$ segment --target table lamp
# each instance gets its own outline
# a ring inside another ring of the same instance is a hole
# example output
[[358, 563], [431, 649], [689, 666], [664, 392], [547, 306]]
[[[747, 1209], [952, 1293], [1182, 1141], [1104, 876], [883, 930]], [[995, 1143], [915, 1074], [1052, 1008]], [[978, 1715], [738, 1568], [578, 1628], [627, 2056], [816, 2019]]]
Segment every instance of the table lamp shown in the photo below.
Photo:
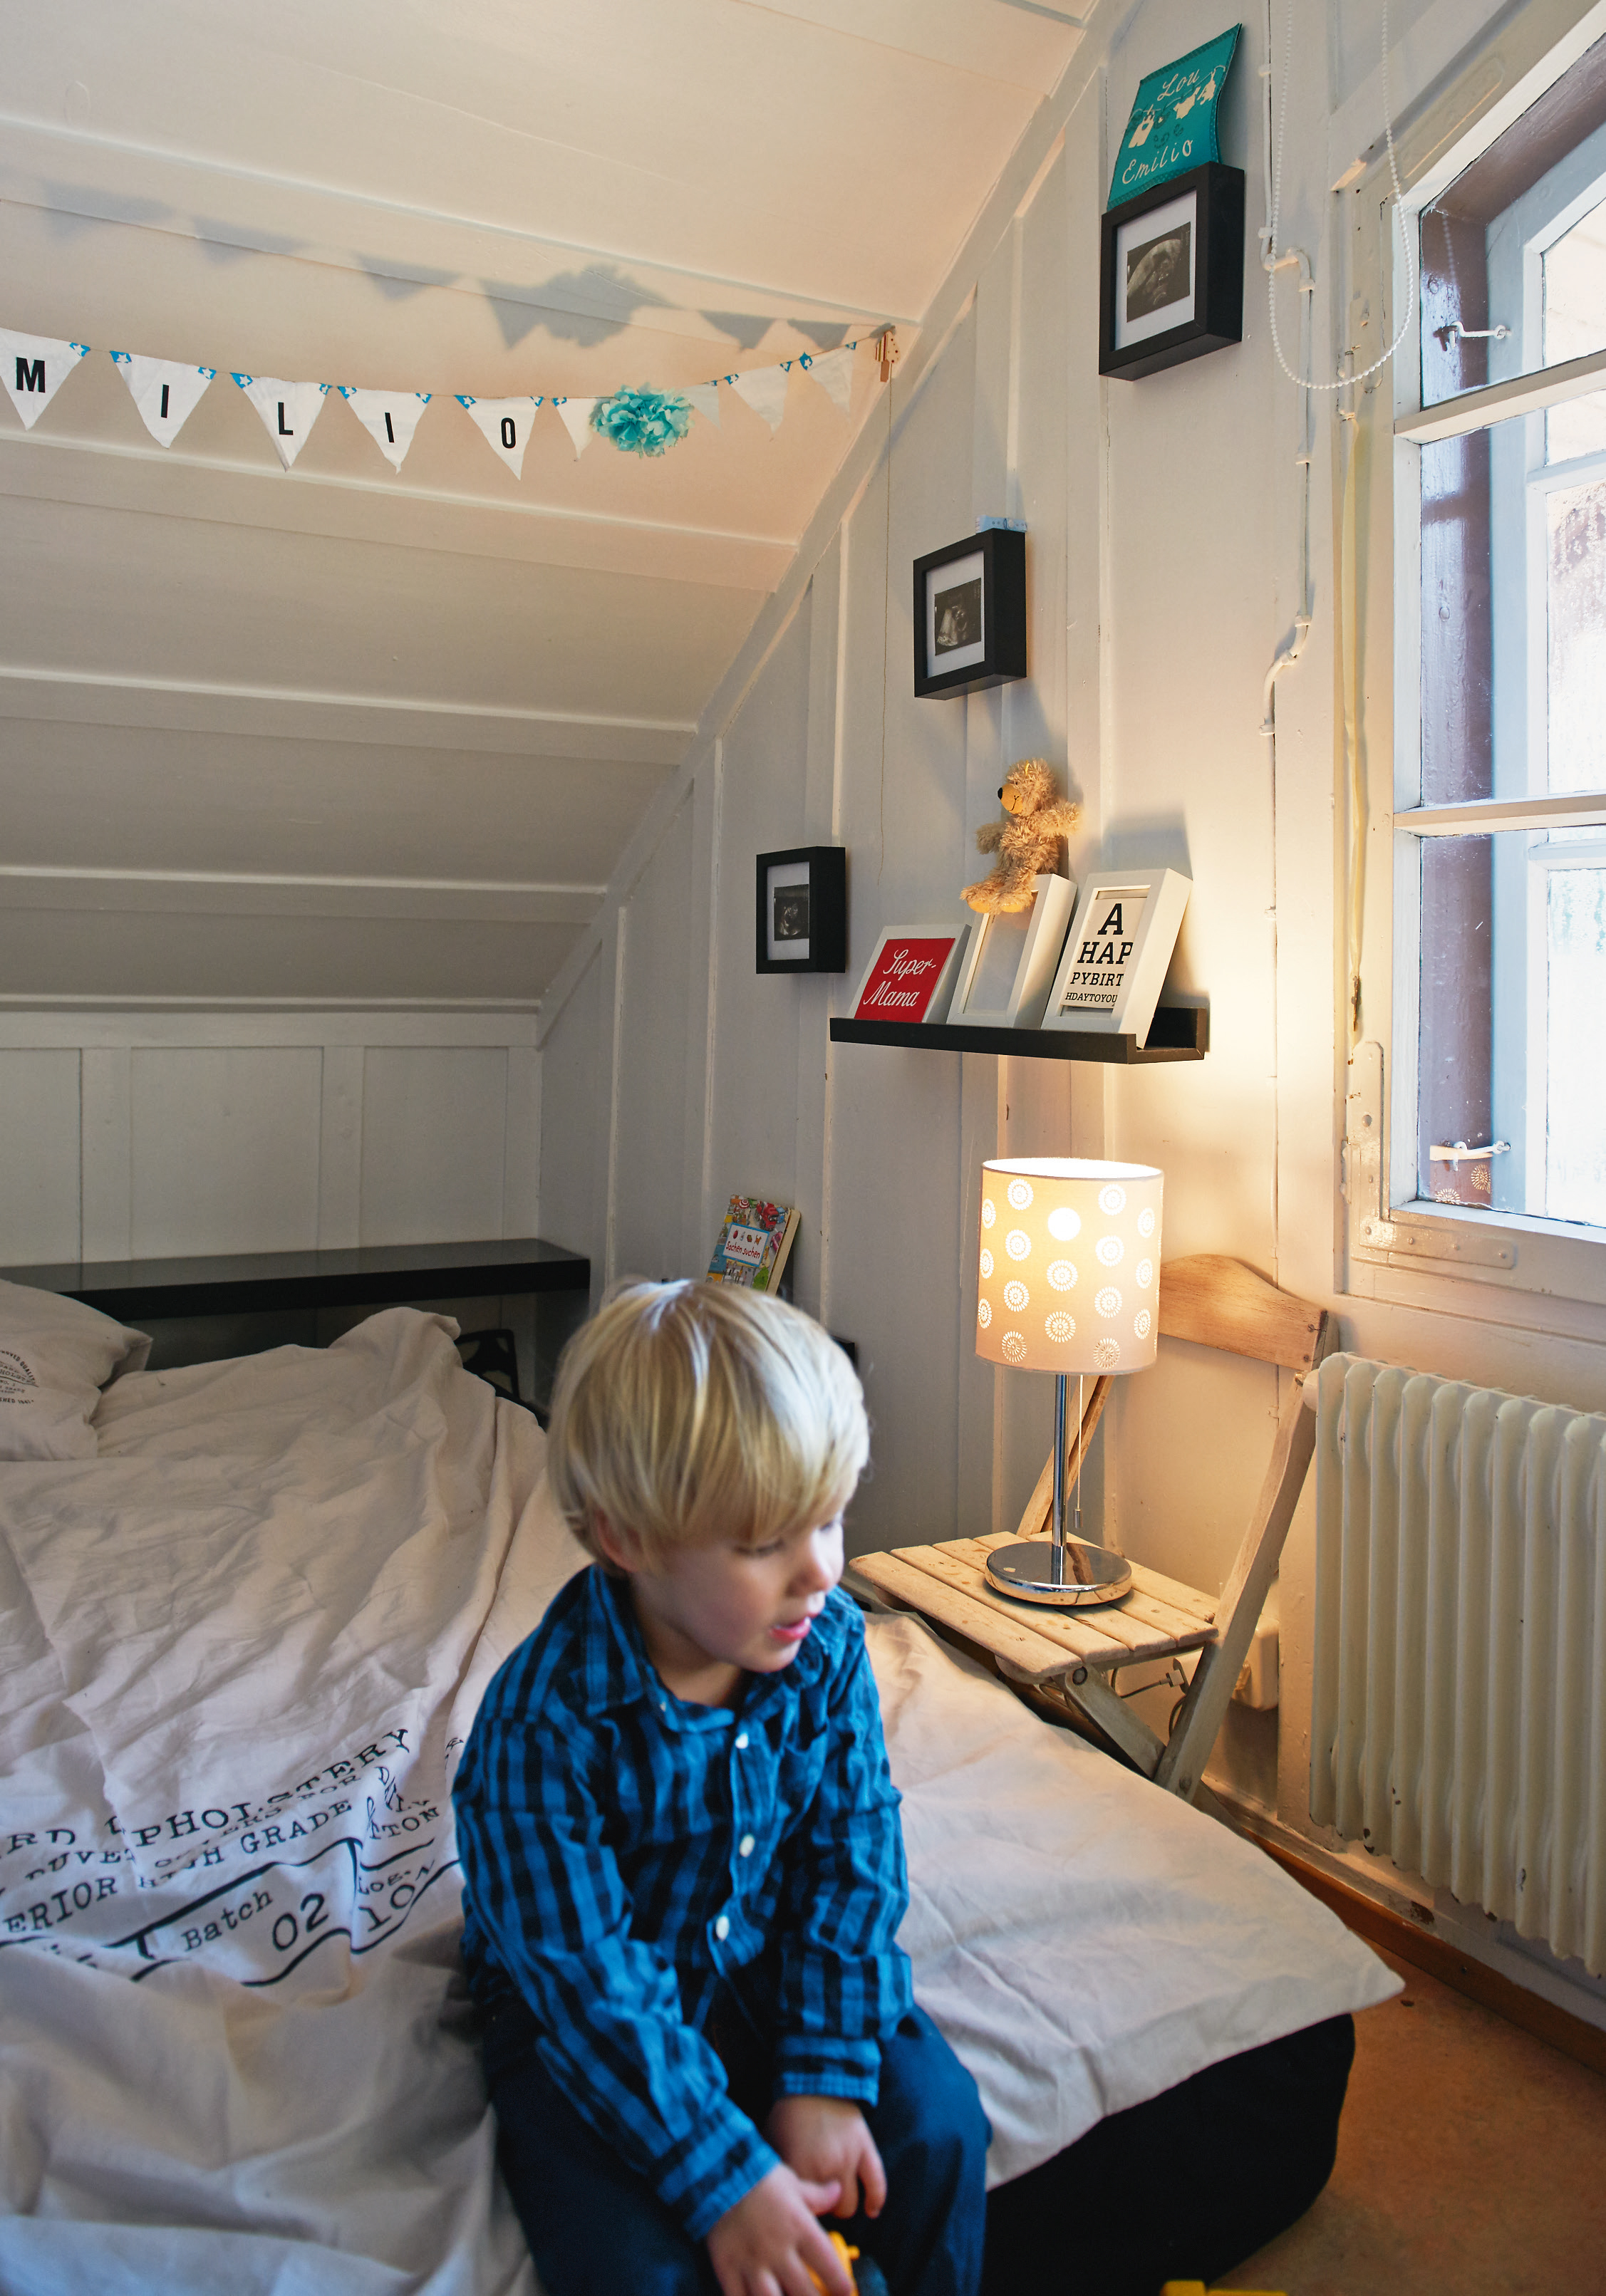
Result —
[[[1078, 1377], [1078, 1431], [1083, 1377], [1120, 1375], [1152, 1365], [1157, 1352], [1162, 1172], [1144, 1165], [1045, 1157], [988, 1160], [982, 1165], [977, 1354], [987, 1360], [1056, 1374], [1052, 1540], [1020, 1540], [989, 1552], [986, 1572], [996, 1590], [1022, 1600], [1061, 1607], [1115, 1600], [1130, 1582], [1130, 1569], [1122, 1557], [1066, 1535], [1066, 1402], [1068, 1376]], [[1080, 1445], [1077, 1482], [1079, 1521]]]

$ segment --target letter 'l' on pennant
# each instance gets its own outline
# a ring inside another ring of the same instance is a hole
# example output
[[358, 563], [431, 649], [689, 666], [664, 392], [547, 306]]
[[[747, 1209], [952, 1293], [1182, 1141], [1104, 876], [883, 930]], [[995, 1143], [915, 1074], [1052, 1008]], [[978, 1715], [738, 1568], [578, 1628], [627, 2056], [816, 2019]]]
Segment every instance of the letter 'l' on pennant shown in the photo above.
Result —
[[455, 396], [498, 456], [512, 471], [516, 480], [521, 476], [522, 463], [536, 410], [544, 403], [541, 397], [517, 397], [496, 398], [479, 398], [460, 393]]
[[260, 414], [285, 470], [291, 469], [313, 426], [330, 385], [308, 381], [292, 381], [273, 378], [258, 378], [235, 372], [232, 378]]
[[784, 412], [789, 373], [786, 367], [772, 366], [733, 375], [727, 379], [739, 396], [766, 422], [773, 434], [779, 428]]
[[409, 449], [422, 413], [430, 402], [431, 394], [414, 392], [395, 393], [340, 385], [340, 390], [394, 469], [399, 471]]
[[573, 443], [577, 461], [592, 439], [591, 415], [599, 400], [594, 396], [576, 398], [554, 397], [552, 401]]
[[170, 445], [215, 376], [216, 369], [182, 365], [114, 350], [110, 355], [128, 385], [135, 405], [151, 435], [164, 446]]
[[64, 380], [87, 353], [88, 346], [72, 341], [31, 336], [0, 328], [0, 374], [25, 427], [30, 430]]

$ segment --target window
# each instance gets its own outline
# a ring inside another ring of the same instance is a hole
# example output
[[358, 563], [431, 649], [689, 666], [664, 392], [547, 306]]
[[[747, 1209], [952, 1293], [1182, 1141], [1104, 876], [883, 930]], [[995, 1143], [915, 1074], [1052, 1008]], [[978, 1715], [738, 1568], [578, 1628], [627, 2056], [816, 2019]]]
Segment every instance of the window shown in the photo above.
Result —
[[1371, 1195], [1351, 1185], [1351, 1258], [1442, 1267], [1575, 1300], [1606, 1300], [1606, 41], [1588, 49], [1474, 159], [1405, 194], [1418, 229], [1421, 297], [1414, 367], [1402, 347], [1393, 376], [1393, 740], [1391, 790], [1373, 812], [1392, 812], [1393, 876], [1385, 963], [1373, 926], [1362, 981], [1393, 976], [1386, 1147], [1351, 1167], [1372, 1174]]

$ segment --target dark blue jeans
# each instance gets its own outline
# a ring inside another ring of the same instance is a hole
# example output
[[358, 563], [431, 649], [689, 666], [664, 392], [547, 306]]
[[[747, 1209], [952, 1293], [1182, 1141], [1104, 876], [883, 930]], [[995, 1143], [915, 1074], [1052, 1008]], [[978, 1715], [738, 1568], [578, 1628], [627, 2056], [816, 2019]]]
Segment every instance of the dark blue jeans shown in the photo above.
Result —
[[[498, 2160], [546, 2296], [713, 2296], [717, 2288], [704, 2241], [692, 2241], [644, 2180], [628, 2169], [571, 2105], [538, 2060], [533, 2021], [518, 2003], [492, 2014], [484, 2041], [486, 2075], [499, 2125]], [[826, 2222], [879, 2264], [892, 2296], [975, 2296], [980, 2285], [985, 2219], [984, 2170], [989, 2132], [974, 2083], [928, 2017], [916, 2008], [883, 2046], [879, 2100], [864, 2115], [887, 2170], [888, 2199], [880, 2218]], [[753, 2086], [755, 2063], [727, 2062], [734, 2100], [760, 2121], [768, 2109], [767, 2081]]]

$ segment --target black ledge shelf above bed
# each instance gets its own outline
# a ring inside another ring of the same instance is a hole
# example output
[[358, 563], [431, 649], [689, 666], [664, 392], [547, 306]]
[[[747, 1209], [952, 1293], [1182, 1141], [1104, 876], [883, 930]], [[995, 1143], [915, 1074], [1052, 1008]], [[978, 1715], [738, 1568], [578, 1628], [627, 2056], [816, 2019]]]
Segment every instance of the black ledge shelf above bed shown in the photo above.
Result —
[[589, 1259], [540, 1238], [498, 1240], [15, 1267], [0, 1271], [7, 1279], [76, 1298], [119, 1319], [250, 1314], [274, 1310], [400, 1304], [424, 1300], [589, 1291]]
[[997, 1054], [1020, 1057], [1127, 1065], [1141, 1065], [1201, 1060], [1209, 1049], [1209, 1011], [1206, 1007], [1159, 1005], [1154, 1013], [1146, 1045], [1140, 1048], [1133, 1037], [1057, 1029], [1033, 1029], [945, 1022], [917, 1024], [834, 1018], [829, 1025], [832, 1041], [957, 1053]]

